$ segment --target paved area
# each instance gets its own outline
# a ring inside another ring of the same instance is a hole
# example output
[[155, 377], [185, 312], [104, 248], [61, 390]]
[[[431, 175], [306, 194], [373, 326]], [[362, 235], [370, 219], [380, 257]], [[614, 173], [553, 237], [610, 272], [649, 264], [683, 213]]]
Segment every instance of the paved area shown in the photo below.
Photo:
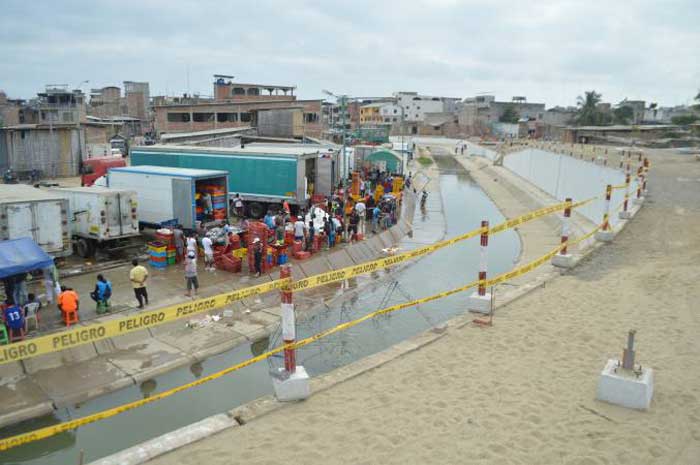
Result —
[[[467, 326], [451, 329], [438, 341], [318, 394], [303, 403], [294, 404], [149, 462], [154, 465], [245, 462], [250, 464], [297, 463], [317, 464], [340, 463], [373, 464], [446, 463], [518, 464], [555, 463], [584, 465], [613, 464], [695, 464], [700, 456], [700, 321], [694, 306], [700, 291], [700, 164], [690, 158], [657, 151], [652, 156], [651, 199], [613, 243], [595, 252], [574, 270], [502, 309], [493, 328], [483, 329]], [[656, 391], [650, 412], [628, 410], [594, 400], [597, 378], [607, 358], [620, 356], [628, 329], [637, 328], [637, 361], [656, 370]]]

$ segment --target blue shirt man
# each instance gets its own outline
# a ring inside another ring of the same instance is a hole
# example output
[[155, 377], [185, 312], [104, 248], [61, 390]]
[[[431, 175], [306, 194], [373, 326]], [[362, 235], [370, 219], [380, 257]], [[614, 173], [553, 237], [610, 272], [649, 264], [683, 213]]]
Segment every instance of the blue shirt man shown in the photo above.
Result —
[[6, 325], [12, 330], [16, 330], [24, 328], [24, 319], [23, 314], [19, 306], [15, 305], [8, 305], [4, 311], [4, 317]]

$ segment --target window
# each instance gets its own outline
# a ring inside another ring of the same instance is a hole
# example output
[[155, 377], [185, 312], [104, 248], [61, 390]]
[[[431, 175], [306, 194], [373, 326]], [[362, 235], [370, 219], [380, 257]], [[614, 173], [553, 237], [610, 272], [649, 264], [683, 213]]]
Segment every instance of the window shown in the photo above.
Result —
[[260, 90], [257, 88], [250, 88], [247, 90], [247, 94], [250, 95], [256, 96], [260, 94]]
[[393, 112], [395, 114], [397, 114], [397, 109], [394, 109]]
[[62, 118], [63, 122], [72, 122], [73, 120], [73, 113], [71, 112], [65, 112], [62, 114]]
[[393, 122], [397, 122], [397, 118], [395, 116], [393, 119]]
[[214, 120], [214, 113], [208, 113], [210, 112], [205, 113], [199, 112], [201, 113], [193, 113], [193, 121], [196, 122], [209, 122]]
[[217, 113], [217, 121], [220, 122], [237, 122], [238, 120], [238, 113]]
[[317, 123], [318, 121], [318, 114], [316, 113], [305, 113], [304, 115], [304, 119], [306, 123]]
[[167, 117], [168, 122], [179, 123], [185, 123], [190, 121], [190, 114], [188, 113], [169, 113], [168, 112]]
[[236, 87], [232, 88], [232, 95], [245, 95], [245, 89], [241, 87]]
[[251, 122], [252, 118], [252, 116], [250, 112], [241, 112], [240, 115], [240, 121], [243, 122]]

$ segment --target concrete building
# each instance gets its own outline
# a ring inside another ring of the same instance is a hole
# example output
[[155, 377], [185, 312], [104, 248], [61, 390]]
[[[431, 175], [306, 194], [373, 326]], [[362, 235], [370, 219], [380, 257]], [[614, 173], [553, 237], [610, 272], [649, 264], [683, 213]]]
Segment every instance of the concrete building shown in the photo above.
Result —
[[574, 107], [558, 107], [551, 108], [545, 111], [542, 121], [546, 124], [557, 126], [565, 126], [571, 124], [576, 115], [577, 109]]
[[[262, 116], [263, 127], [258, 128], [264, 133], [285, 134], [279, 137], [320, 136], [322, 131], [322, 100], [298, 100], [293, 94], [295, 87], [234, 83], [226, 77], [217, 75], [213, 84], [215, 97], [211, 99], [195, 96], [191, 97], [186, 95], [180, 98], [159, 97], [154, 99], [153, 106], [155, 116], [154, 123], [157, 134], [204, 131], [225, 128], [245, 127], [249, 126], [258, 127], [261, 117], [260, 112], [274, 110], [292, 110], [291, 112], [267, 113]], [[284, 125], [286, 129], [276, 129], [271, 126], [277, 121]]]
[[545, 114], [545, 103], [531, 103], [526, 101], [525, 97], [514, 97], [510, 102], [500, 101], [496, 101], [495, 96], [491, 95], [483, 95], [465, 99], [458, 114], [459, 124], [470, 134], [481, 135], [493, 132], [491, 128], [494, 123], [498, 123], [505, 112], [508, 108], [512, 108], [516, 113], [519, 120], [526, 120], [543, 121]]
[[699, 112], [694, 112], [692, 108], [684, 105], [671, 107], [662, 107], [646, 108], [644, 114], [642, 123], [659, 124], [668, 124], [672, 122], [672, 118], [680, 116], [685, 116], [694, 114], [700, 116]]
[[632, 108], [633, 114], [633, 118], [631, 122], [633, 124], [639, 124], [643, 121], [645, 113], [645, 101], [641, 100], [631, 100], [625, 99], [617, 105], [617, 108], [628, 107]]
[[10, 126], [20, 124], [27, 122], [35, 122], [33, 121], [26, 121], [24, 109], [25, 105], [25, 101], [20, 99], [9, 99], [4, 91], [0, 90], [0, 127], [5, 126]]
[[441, 113], [447, 111], [445, 102], [450, 101], [447, 105], [449, 107], [454, 105], [454, 99], [440, 97], [421, 95], [415, 92], [398, 92], [394, 94], [397, 104], [404, 109], [404, 119], [408, 122], [420, 122], [424, 121], [426, 113]]
[[67, 86], [63, 85], [51, 85], [46, 87], [45, 91], [37, 94], [37, 98], [30, 101], [28, 105], [32, 110], [38, 112], [38, 124], [55, 125], [60, 124], [77, 126], [81, 123], [86, 122], [87, 113], [85, 96], [81, 90], [68, 90]]
[[372, 103], [370, 104], [362, 105], [360, 108], [360, 124], [376, 124], [383, 123], [384, 120], [381, 114], [381, 108], [386, 104], [382, 103]]
[[100, 118], [109, 118], [123, 115], [122, 108], [122, 102], [121, 89], [116, 86], [108, 86], [98, 89], [92, 89], [90, 93], [90, 98], [88, 108], [88, 114]]
[[144, 82], [124, 81], [124, 96], [126, 108], [126, 113], [122, 112], [122, 116], [129, 116], [135, 118], [137, 118], [143, 122], [150, 122], [152, 118], [150, 110], [150, 88], [148, 82]]

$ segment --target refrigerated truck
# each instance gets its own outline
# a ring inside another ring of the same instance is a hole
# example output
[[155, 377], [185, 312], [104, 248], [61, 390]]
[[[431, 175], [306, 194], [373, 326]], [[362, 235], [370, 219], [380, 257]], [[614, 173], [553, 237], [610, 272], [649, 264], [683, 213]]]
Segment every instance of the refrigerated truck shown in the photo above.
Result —
[[[224, 200], [228, 195], [228, 173], [224, 171], [166, 167], [158, 166], [139, 165], [134, 166], [110, 169], [107, 176], [107, 187], [112, 188], [134, 190], [137, 194], [139, 221], [140, 227], [147, 227], [156, 228], [181, 224], [187, 229], [195, 229], [197, 222], [197, 194], [204, 192], [206, 186], [215, 186], [224, 192]], [[224, 205], [226, 215], [222, 222], [228, 220], [228, 207]]]
[[296, 144], [296, 146], [249, 146], [233, 148], [201, 147], [169, 145], [138, 146], [131, 149], [130, 156], [132, 166], [151, 165], [185, 168], [224, 170], [228, 175], [230, 195], [240, 194], [251, 217], [261, 218], [272, 204], [276, 209], [285, 201], [294, 206], [305, 206], [313, 193], [329, 194], [336, 179], [334, 175], [338, 168], [336, 163], [337, 153], [311, 144]]
[[54, 193], [38, 189], [32, 186], [20, 184], [0, 184], [0, 240], [16, 239], [23, 237], [29, 237], [46, 252], [53, 257], [64, 257], [72, 254], [68, 217], [69, 213], [69, 205], [68, 200]]
[[68, 200], [70, 209], [69, 219], [71, 227], [71, 236], [76, 253], [82, 257], [92, 257], [98, 249], [108, 252], [114, 252], [133, 246], [135, 242], [133, 238], [139, 236], [138, 207], [137, 195], [135, 190], [94, 186], [90, 187], [54, 187], [47, 190]]

